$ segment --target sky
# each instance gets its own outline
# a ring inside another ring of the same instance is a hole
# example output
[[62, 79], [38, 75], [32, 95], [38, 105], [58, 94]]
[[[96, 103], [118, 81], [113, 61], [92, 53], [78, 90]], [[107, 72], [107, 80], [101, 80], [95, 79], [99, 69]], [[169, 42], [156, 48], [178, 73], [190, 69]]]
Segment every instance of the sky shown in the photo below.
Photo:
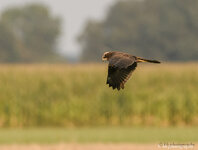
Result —
[[15, 6], [22, 6], [29, 3], [41, 3], [47, 5], [55, 16], [60, 16], [62, 19], [62, 30], [63, 32], [59, 40], [59, 48], [58, 48], [61, 53], [74, 58], [78, 57], [78, 56], [80, 52], [80, 45], [79, 47], [77, 40], [76, 42], [76, 37], [82, 32], [86, 22], [89, 19], [93, 19], [100, 20], [104, 18], [108, 10], [108, 8], [117, 0], [0, 0], [0, 12], [7, 8]]

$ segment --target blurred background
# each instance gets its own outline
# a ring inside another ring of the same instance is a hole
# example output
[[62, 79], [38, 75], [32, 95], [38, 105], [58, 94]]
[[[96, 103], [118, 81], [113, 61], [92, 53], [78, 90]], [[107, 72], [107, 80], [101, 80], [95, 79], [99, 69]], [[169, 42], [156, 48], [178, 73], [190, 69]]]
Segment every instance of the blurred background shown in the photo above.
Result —
[[[0, 12], [0, 139], [1, 149], [10, 149], [9, 144], [30, 144], [35, 143], [39, 144], [78, 143], [129, 143], [133, 145], [121, 145], [121, 149], [126, 146], [132, 149], [134, 143], [152, 150], [159, 149], [157, 144], [165, 142], [196, 143], [198, 139], [198, 92], [198, 18], [198, 1], [190, 0], [109, 0], [102, 1], [92, 0], [79, 1], [75, 0], [58, 1], [48, 0], [15, 0], [9, 1], [1, 0]], [[138, 56], [163, 61], [161, 65], [140, 64], [122, 91], [114, 91], [106, 85], [107, 64], [101, 64], [101, 57], [104, 52], [113, 50], [122, 51]], [[62, 145], [58, 149], [82, 148], [78, 145]], [[103, 149], [110, 147], [103, 145], [94, 146]], [[83, 149], [94, 149], [88, 146]]]

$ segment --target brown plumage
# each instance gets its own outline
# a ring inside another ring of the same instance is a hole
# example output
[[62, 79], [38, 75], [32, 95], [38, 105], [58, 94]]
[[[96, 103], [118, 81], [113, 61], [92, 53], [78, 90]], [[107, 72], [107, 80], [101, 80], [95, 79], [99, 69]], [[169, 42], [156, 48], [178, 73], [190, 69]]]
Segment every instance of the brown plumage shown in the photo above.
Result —
[[124, 89], [124, 85], [130, 77], [137, 66], [137, 63], [142, 62], [159, 63], [160, 63], [159, 61], [155, 60], [150, 60], [134, 56], [126, 53], [113, 51], [111, 52], [105, 52], [102, 57], [102, 60], [106, 60], [109, 61], [108, 69], [108, 73], [107, 80], [106, 84], [109, 84], [109, 87], [111, 87], [114, 89], [120, 90], [120, 88]]

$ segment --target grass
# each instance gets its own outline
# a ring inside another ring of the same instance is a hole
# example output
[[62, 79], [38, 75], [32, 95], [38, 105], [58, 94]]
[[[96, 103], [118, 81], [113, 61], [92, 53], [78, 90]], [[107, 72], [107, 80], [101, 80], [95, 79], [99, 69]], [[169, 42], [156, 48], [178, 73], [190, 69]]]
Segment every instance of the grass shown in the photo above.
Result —
[[162, 64], [158, 65], [152, 64], [140, 64], [134, 73], [131, 79], [126, 83], [125, 90], [119, 91], [114, 91], [105, 84], [107, 73], [107, 66], [98, 64], [86, 65], [0, 65], [0, 127], [40, 127], [45, 126], [58, 127], [115, 126], [175, 126], [198, 125], [198, 64], [194, 63], [186, 64]]
[[0, 144], [26, 144], [35, 143], [39, 144], [62, 143], [90, 143], [148, 143], [171, 142], [198, 142], [198, 128], [186, 128], [188, 127], [182, 128], [154, 128], [150, 127], [144, 128], [138, 127], [140, 128], [133, 128], [125, 127], [127, 128], [113, 127], [114, 128], [106, 127], [102, 127], [98, 128], [83, 128], [65, 129], [51, 128], [29, 129], [0, 129]]

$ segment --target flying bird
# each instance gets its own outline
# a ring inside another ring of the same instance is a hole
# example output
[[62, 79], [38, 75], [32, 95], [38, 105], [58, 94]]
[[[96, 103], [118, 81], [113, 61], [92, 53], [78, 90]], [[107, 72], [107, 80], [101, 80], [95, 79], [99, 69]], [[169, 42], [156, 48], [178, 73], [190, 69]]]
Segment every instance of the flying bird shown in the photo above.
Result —
[[108, 74], [106, 84], [108, 84], [110, 85], [108, 86], [113, 88], [113, 90], [117, 88], [117, 90], [120, 90], [120, 88], [124, 89], [124, 85], [131, 76], [133, 71], [136, 69], [137, 65], [137, 63], [142, 62], [156, 63], [160, 63], [159, 61], [155, 60], [150, 60], [134, 56], [126, 53], [114, 51], [110, 51], [112, 52], [105, 52], [102, 57], [102, 60], [105, 61], [109, 61], [108, 70]]

